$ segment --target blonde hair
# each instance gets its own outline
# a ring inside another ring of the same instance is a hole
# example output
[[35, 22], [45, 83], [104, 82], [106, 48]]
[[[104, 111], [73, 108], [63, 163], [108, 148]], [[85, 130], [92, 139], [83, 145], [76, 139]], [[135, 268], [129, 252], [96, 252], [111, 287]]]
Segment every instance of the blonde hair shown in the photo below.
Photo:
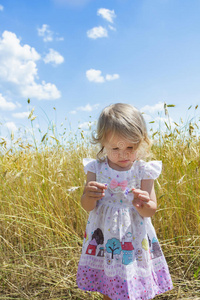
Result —
[[148, 151], [151, 146], [151, 141], [148, 136], [146, 125], [145, 121], [142, 114], [134, 107], [132, 105], [121, 103], [116, 103], [104, 108], [100, 115], [98, 120], [97, 127], [96, 135], [93, 134], [92, 139], [92, 143], [96, 144], [100, 144], [101, 148], [96, 157], [101, 160], [104, 155], [104, 147], [103, 145], [106, 139], [106, 135], [111, 132], [113, 135], [117, 134], [128, 140], [132, 143], [136, 144], [137, 154], [137, 160], [148, 156]]

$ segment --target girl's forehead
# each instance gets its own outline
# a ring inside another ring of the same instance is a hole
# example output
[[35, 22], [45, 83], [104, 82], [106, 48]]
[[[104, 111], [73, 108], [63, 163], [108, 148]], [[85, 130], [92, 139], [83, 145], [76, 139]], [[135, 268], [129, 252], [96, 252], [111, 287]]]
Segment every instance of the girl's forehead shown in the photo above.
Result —
[[110, 132], [106, 135], [106, 143], [110, 144], [111, 145], [116, 145], [120, 143], [121, 145], [121, 143], [124, 144], [129, 144], [131, 143], [129, 139], [127, 139], [124, 137], [118, 134], [114, 134]]

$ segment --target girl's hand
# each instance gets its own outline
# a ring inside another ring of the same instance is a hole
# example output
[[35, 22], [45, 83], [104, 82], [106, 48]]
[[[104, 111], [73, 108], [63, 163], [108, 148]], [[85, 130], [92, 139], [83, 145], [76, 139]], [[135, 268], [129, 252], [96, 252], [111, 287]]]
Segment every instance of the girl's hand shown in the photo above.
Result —
[[157, 207], [157, 203], [156, 196], [154, 188], [154, 181], [153, 179], [149, 179], [147, 180], [142, 180], [141, 183], [141, 189], [132, 189], [133, 195], [134, 193], [134, 198], [132, 202], [135, 207], [136, 208], [138, 213], [143, 217], [151, 217], [155, 214]]
[[84, 192], [85, 196], [86, 197], [90, 199], [94, 199], [96, 201], [100, 200], [101, 198], [105, 196], [105, 189], [107, 189], [107, 186], [105, 184], [99, 183], [95, 181], [90, 181], [86, 184]]
[[81, 202], [82, 206], [86, 211], [90, 211], [94, 209], [96, 206], [97, 201], [101, 199], [101, 198], [105, 196], [105, 190], [107, 189], [107, 185], [105, 184], [100, 183], [96, 181], [96, 174], [91, 172], [88, 172], [87, 175], [87, 181], [84, 189], [83, 194], [81, 198]]
[[135, 207], [138, 208], [143, 208], [144, 206], [148, 208], [151, 207], [150, 201], [151, 201], [149, 193], [146, 191], [145, 191], [138, 189], [132, 189], [133, 195], [134, 193], [134, 198], [132, 202]]

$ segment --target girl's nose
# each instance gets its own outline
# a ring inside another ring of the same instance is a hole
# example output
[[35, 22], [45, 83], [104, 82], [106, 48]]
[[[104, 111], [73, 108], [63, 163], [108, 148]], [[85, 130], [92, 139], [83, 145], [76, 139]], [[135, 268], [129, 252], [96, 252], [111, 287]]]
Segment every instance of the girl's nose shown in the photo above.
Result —
[[124, 150], [121, 150], [120, 153], [120, 158], [127, 158], [128, 156], [128, 152]]

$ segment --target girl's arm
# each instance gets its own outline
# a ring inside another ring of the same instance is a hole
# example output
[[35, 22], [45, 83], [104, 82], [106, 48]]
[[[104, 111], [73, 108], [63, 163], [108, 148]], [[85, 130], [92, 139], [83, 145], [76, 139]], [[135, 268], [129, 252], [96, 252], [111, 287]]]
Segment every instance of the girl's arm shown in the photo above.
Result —
[[133, 189], [134, 198], [133, 200], [133, 204], [139, 213], [142, 217], [152, 217], [155, 213], [157, 209], [157, 203], [156, 196], [154, 188], [154, 181], [153, 179], [150, 179], [146, 180], [142, 180], [141, 183], [141, 189]]
[[107, 189], [107, 188], [104, 184], [96, 182], [96, 174], [91, 172], [88, 172], [87, 175], [87, 179], [86, 183], [81, 200], [82, 207], [87, 211], [89, 211], [93, 210], [96, 206], [96, 202], [105, 196], [105, 189]]

